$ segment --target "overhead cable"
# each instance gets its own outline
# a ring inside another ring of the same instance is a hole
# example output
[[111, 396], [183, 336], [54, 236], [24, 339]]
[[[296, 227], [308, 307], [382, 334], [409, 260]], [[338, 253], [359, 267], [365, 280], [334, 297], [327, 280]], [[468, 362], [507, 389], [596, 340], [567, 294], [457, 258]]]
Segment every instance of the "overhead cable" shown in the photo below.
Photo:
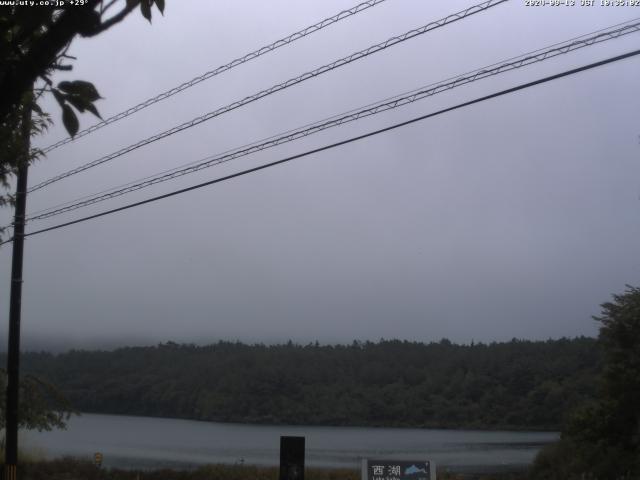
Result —
[[538, 50], [470, 72], [394, 97], [302, 127], [272, 137], [194, 162], [186, 166], [180, 167], [93, 195], [33, 213], [27, 216], [27, 221], [41, 220], [114, 198], [164, 182], [273, 147], [369, 116], [400, 107], [437, 94], [475, 81], [537, 63], [592, 45], [640, 31], [640, 22], [637, 18], [635, 23], [628, 23], [609, 28], [591, 36], [584, 36]]
[[[294, 155], [269, 163], [219, 178], [137, 202], [45, 228], [27, 233], [25, 237], [36, 235], [84, 222], [150, 203], [191, 191], [239, 177], [314, 154], [364, 139], [456, 110], [552, 81], [639, 55], [640, 49], [559, 73], [513, 87], [446, 108], [380, 129]], [[10, 239], [0, 243], [1, 246], [14, 240]]]
[[50, 178], [32, 187], [27, 191], [30, 193], [56, 182], [114, 159], [139, 148], [212, 119], [223, 114], [282, 90], [346, 65], [433, 30], [486, 10], [509, 0], [488, 0], [428, 24], [357, 52], [271, 87], [181, 124], [116, 151], [86, 164]]
[[142, 102], [132, 107], [78, 132], [75, 136], [65, 138], [42, 149], [46, 153], [104, 127], [134, 114], [150, 106], [173, 96], [182, 91], [229, 70], [296, 41], [349, 17], [382, 3], [387, 0], [368, 0], [346, 10], [340, 12], [317, 23], [300, 30], [270, 44], [253, 51], [226, 64], [218, 67]]

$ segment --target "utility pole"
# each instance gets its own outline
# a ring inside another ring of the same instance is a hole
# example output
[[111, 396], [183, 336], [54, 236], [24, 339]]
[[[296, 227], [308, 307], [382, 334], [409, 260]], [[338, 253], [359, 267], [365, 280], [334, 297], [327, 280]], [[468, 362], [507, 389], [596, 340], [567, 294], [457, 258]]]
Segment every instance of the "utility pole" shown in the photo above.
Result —
[[19, 390], [20, 334], [24, 237], [27, 188], [27, 180], [30, 146], [31, 122], [31, 107], [25, 104], [22, 117], [21, 134], [23, 138], [22, 158], [18, 158], [18, 165], [14, 220], [10, 301], [9, 324], [7, 367], [5, 461], [4, 480], [17, 480], [18, 434]]

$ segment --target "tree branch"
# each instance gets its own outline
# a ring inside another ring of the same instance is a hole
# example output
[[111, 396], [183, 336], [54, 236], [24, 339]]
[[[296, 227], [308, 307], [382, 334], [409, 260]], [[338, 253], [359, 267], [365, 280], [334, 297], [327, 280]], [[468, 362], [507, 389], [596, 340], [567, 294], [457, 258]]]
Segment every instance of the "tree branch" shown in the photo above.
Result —
[[115, 15], [107, 20], [100, 23], [100, 25], [93, 29], [89, 32], [82, 34], [85, 37], [91, 37], [97, 35], [110, 28], [114, 25], [120, 22], [132, 11], [140, 4], [140, 0], [135, 1], [129, 1], [125, 7], [125, 8]]
[[23, 94], [31, 88], [38, 76], [42, 75], [47, 68], [54, 63], [58, 54], [73, 38], [92, 17], [95, 13], [94, 9], [99, 0], [88, 0], [83, 8], [69, 8], [62, 13], [59, 18], [49, 29], [36, 39], [31, 47], [14, 69], [6, 74], [0, 83], [0, 90], [3, 94], [0, 98], [0, 119], [4, 118], [20, 101]]
[[117, 3], [118, 0], [111, 0], [108, 4], [104, 5], [104, 1], [102, 2], [101, 7], [101, 15], [103, 14], [116, 3]]
[[87, 37], [92, 37], [108, 29], [121, 21], [140, 4], [140, 0], [128, 0], [125, 7], [118, 13], [103, 22], [95, 8], [104, 0], [88, 0], [82, 8], [73, 8], [65, 9], [51, 25], [33, 43], [25, 54], [23, 59], [15, 65], [14, 69], [8, 68], [6, 74], [0, 78], [0, 91], [4, 93], [0, 98], [0, 120], [6, 117], [9, 113], [20, 101], [21, 96], [31, 87], [38, 77], [44, 75], [47, 68], [51, 68], [55, 64], [59, 54], [72, 39], [78, 34]]

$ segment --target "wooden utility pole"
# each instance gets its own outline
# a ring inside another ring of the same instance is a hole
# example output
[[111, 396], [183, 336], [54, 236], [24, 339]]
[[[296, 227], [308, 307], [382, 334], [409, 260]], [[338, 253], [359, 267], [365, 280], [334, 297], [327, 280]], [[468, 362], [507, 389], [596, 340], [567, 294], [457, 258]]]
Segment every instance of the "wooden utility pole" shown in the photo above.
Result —
[[24, 237], [27, 187], [27, 179], [30, 148], [31, 120], [31, 108], [25, 104], [22, 118], [21, 133], [23, 137], [23, 143], [22, 158], [18, 159], [18, 167], [16, 191], [13, 236], [13, 240], [9, 322], [7, 369], [5, 462], [4, 480], [17, 480], [18, 435], [19, 389], [20, 334]]

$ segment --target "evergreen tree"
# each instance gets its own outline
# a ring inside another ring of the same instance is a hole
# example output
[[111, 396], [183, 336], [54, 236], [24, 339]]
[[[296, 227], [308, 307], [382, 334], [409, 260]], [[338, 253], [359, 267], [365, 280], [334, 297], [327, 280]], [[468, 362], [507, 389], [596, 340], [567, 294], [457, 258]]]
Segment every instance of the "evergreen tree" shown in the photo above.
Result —
[[604, 353], [604, 367], [601, 375], [600, 392], [596, 400], [582, 407], [572, 415], [562, 434], [561, 442], [542, 451], [533, 468], [533, 478], [566, 480], [589, 478], [607, 480], [628, 480], [640, 478], [640, 289], [628, 286], [625, 294], [613, 295], [613, 301], [602, 304], [602, 315], [593, 318], [600, 323], [599, 343]]

